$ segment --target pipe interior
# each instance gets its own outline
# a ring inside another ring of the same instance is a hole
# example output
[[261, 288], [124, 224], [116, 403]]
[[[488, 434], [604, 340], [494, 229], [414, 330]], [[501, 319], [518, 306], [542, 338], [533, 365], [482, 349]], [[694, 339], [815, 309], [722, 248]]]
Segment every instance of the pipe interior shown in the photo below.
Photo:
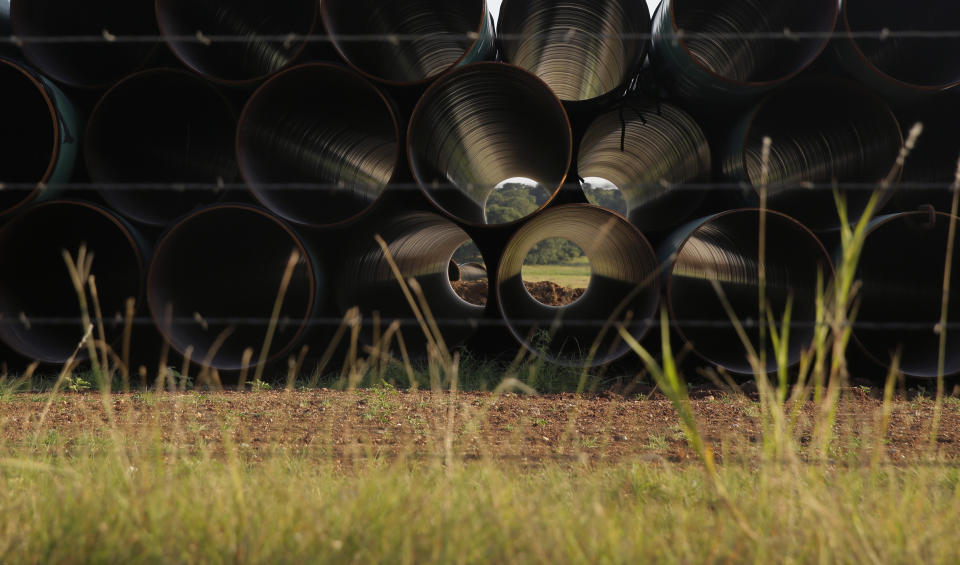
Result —
[[[172, 50], [189, 66], [202, 74], [224, 81], [252, 81], [269, 75], [289, 65], [306, 45], [303, 37], [313, 30], [317, 7], [315, 0], [288, 0], [274, 3], [250, 0], [157, 0], [157, 16], [160, 27]], [[206, 36], [241, 36], [245, 41], [214, 41], [209, 44], [193, 40], [199, 31]], [[192, 39], [183, 41], [173, 40], [170, 36], [184, 36]], [[293, 40], [283, 39], [293, 33], [298, 39]]]
[[[276, 77], [263, 86], [248, 103], [239, 126], [237, 148], [241, 169], [251, 189], [263, 203], [285, 218], [303, 224], [333, 224], [354, 216], [369, 208], [385, 189], [394, 176], [399, 157], [399, 132], [394, 114], [389, 104], [371, 84], [347, 70], [330, 66], [304, 66], [295, 68]], [[305, 186], [301, 188], [281, 186], [290, 183]]]
[[[761, 82], [776, 81], [792, 75], [808, 65], [825, 46], [834, 27], [838, 8], [836, 0], [812, 0], [805, 2], [782, 0], [667, 0], [661, 9], [672, 9], [677, 27], [685, 33], [683, 44], [690, 57], [705, 69], [725, 79], [742, 82]], [[795, 33], [818, 34], [824, 35], [799, 39], [779, 36], [786, 28]], [[766, 33], [779, 35], [775, 37], [744, 35]]]
[[[53, 104], [38, 82], [26, 72], [10, 62], [0, 59], [0, 103], [4, 112], [2, 120], [3, 126], [0, 130], [0, 182], [32, 184], [45, 181], [56, 157], [56, 121]], [[33, 190], [11, 189], [0, 191], [0, 213], [17, 206], [29, 197]]]
[[[759, 264], [759, 210], [741, 210], [712, 217], [693, 227], [681, 230], [665, 248], [676, 256], [668, 276], [667, 300], [676, 326], [687, 342], [703, 357], [711, 363], [738, 373], [753, 373], [745, 346], [738, 335], [713, 285], [713, 280], [718, 283], [755, 349], [759, 349], [759, 316], [760, 264], [764, 266], [766, 279], [765, 294], [778, 330], [781, 328], [788, 301], [792, 298], [792, 309], [788, 359], [791, 365], [798, 361], [802, 350], [812, 341], [816, 316], [817, 276], [821, 272], [826, 282], [831, 274], [829, 257], [815, 236], [794, 220], [769, 211], [766, 217], [766, 260]], [[768, 337], [766, 347], [767, 371], [776, 370], [776, 355]]]
[[[768, 166], [768, 203], [770, 208], [792, 216], [813, 229], [831, 229], [840, 225], [832, 191], [824, 187], [833, 182], [865, 184], [867, 189], [845, 190], [851, 221], [858, 219], [870, 197], [871, 188], [887, 176], [896, 162], [903, 140], [899, 125], [884, 101], [852, 84], [814, 82], [777, 93], [766, 100], [754, 116], [747, 132], [742, 156], [747, 178], [754, 187], [761, 188], [763, 175], [763, 138], [768, 135], [772, 141]], [[819, 188], [812, 190], [804, 188], [810, 183], [820, 184]]]
[[62, 251], [66, 250], [75, 260], [81, 244], [86, 243], [87, 254], [93, 253], [92, 273], [95, 279], [108, 342], [121, 335], [127, 298], [140, 299], [143, 263], [131, 233], [108, 212], [96, 206], [69, 202], [50, 202], [30, 208], [6, 224], [0, 232], [0, 340], [27, 358], [52, 363], [65, 363], [71, 355], [84, 334], [77, 294], [73, 286]]
[[960, 82], [960, 37], [896, 37], [880, 38], [881, 32], [888, 29], [890, 33], [905, 32], [955, 32], [957, 24], [960, 20], [960, 5], [956, 2], [933, 0], [917, 0], [908, 4], [892, 0], [844, 0], [844, 14], [848, 30], [855, 33], [876, 34], [876, 37], [857, 37], [853, 39], [857, 47], [870, 64], [892, 78], [909, 84], [927, 87], [946, 87]]
[[[26, 38], [33, 36], [100, 36], [106, 32], [119, 36], [157, 36], [157, 30], [153, 2], [140, 0], [92, 0], [81, 2], [73, 0], [11, 0], [12, 27], [15, 35]], [[150, 55], [156, 44], [149, 42], [24, 42], [22, 49], [27, 58], [44, 72], [59, 81], [78, 86], [99, 86], [108, 84], [139, 67]]]
[[[855, 323], [855, 336], [871, 356], [884, 365], [889, 366], [896, 351], [901, 351], [900, 368], [907, 375], [919, 377], [936, 377], [940, 335], [934, 330], [940, 319], [943, 282], [950, 218], [948, 214], [938, 213], [932, 218], [926, 211], [894, 215], [880, 222], [868, 233], [858, 267], [857, 279], [863, 282], [858, 298], [860, 305]], [[953, 298], [960, 293], [960, 278], [955, 273], [951, 279], [947, 337], [945, 374], [960, 372], [960, 328], [954, 327], [960, 320], [960, 304]], [[960, 264], [960, 245], [955, 238], [952, 265]]]
[[[158, 185], [153, 188], [132, 189], [121, 186], [104, 188], [101, 193], [107, 202], [129, 218], [152, 225], [163, 225], [199, 206], [212, 202], [220, 196], [215, 186], [234, 181], [237, 173], [234, 145], [235, 119], [228, 102], [210, 85], [194, 75], [176, 71], [149, 71], [121, 82], [105, 96], [90, 117], [85, 140], [87, 169], [94, 182], [124, 185], [129, 183]], [[191, 186], [171, 191], [167, 185], [180, 183], [210, 187]]]
[[[484, 307], [469, 303], [456, 294], [451, 285], [450, 266], [453, 255], [462, 245], [471, 242], [470, 236], [451, 221], [433, 213], [409, 213], [387, 220], [377, 227], [377, 232], [387, 242], [390, 253], [405, 280], [412, 278], [418, 282], [446, 343], [450, 345], [461, 342], [473, 334], [476, 328], [471, 322], [483, 316]], [[360, 238], [343, 270], [338, 287], [338, 301], [342, 312], [358, 305], [366, 318], [377, 311], [386, 319], [402, 319], [401, 329], [408, 346], [423, 344], [424, 338], [419, 325], [413, 319], [413, 312], [382, 249], [371, 235]]]
[[207, 358], [216, 340], [225, 331], [233, 329], [212, 359], [210, 366], [223, 370], [241, 370], [243, 353], [246, 348], [254, 349], [253, 365], [258, 360], [290, 254], [296, 250], [300, 256], [284, 299], [277, 328], [269, 352], [269, 358], [273, 359], [287, 352], [300, 337], [311, 314], [314, 302], [316, 273], [302, 244], [289, 230], [273, 217], [250, 208], [223, 206], [213, 208], [194, 214], [172, 228], [157, 247], [150, 269], [148, 284], [148, 301], [154, 321], [174, 348], [183, 355], [192, 346], [192, 360], [201, 361]]
[[562, 106], [545, 85], [530, 74], [511, 66], [489, 63], [468, 66], [440, 80], [422, 99], [411, 121], [408, 141], [412, 169], [418, 182], [441, 208], [467, 222], [488, 223], [485, 212], [487, 199], [497, 186], [511, 179], [524, 179], [541, 187], [551, 195], [555, 194], [563, 183], [570, 163], [572, 142], [569, 122]]
[[581, 143], [578, 158], [578, 173], [585, 179], [601, 179], [619, 189], [626, 203], [625, 215], [642, 230], [656, 230], [670, 227], [690, 214], [702, 199], [703, 193], [686, 185], [709, 179], [711, 172], [711, 153], [705, 134], [690, 116], [675, 106], [643, 102], [626, 106], [622, 112], [615, 110], [599, 115], [587, 130]]
[[504, 60], [534, 73], [550, 86], [560, 99], [566, 101], [583, 101], [603, 96], [624, 84], [636, 71], [645, 51], [646, 39], [629, 35], [650, 33], [650, 17], [646, 1], [639, 0], [506, 0], [501, 7], [498, 26]]
[[[324, 0], [322, 8], [325, 24], [335, 46], [349, 63], [367, 74], [382, 80], [405, 83], [422, 81], [437, 76], [455, 66], [467, 54], [474, 42], [469, 35], [478, 33], [486, 24], [487, 13], [484, 0], [407, 0], [400, 2], [389, 0]], [[383, 41], [373, 36], [396, 36], [396, 41]]]
[[[498, 271], [498, 291], [501, 311], [512, 333], [524, 346], [557, 362], [574, 365], [589, 363], [597, 366], [625, 355], [629, 348], [623, 343], [615, 329], [607, 325], [608, 321], [623, 322], [634, 337], [640, 340], [649, 328], [658, 302], [658, 264], [653, 250], [640, 232], [622, 218], [604, 209], [589, 205], [568, 205], [551, 209], [533, 218], [517, 231], [505, 248]], [[562, 307], [545, 306], [530, 295], [523, 284], [522, 269], [527, 255], [536, 244], [548, 238], [565, 238], [583, 249], [591, 264], [591, 278], [586, 291], [577, 301]], [[590, 360], [587, 354], [598, 339], [597, 355]]]

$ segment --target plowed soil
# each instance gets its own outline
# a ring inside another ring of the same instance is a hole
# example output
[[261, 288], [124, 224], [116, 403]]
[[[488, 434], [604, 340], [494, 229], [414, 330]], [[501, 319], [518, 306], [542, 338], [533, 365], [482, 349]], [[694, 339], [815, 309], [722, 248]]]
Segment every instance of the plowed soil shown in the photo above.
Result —
[[[344, 392], [320, 389], [305, 391], [156, 393], [116, 394], [106, 400], [114, 415], [107, 419], [103, 397], [95, 393], [66, 393], [55, 396], [32, 394], [11, 395], [0, 404], [0, 444], [13, 449], [48, 445], [53, 437], [58, 449], [78, 449], [99, 445], [117, 431], [132, 441], [157, 442], [179, 449], [221, 450], [227, 440], [248, 450], [254, 459], [267, 452], [289, 450], [347, 462], [355, 458], [388, 457], [437, 458], [450, 457], [505, 459], [535, 464], [552, 460], [592, 462], [630, 459], [681, 462], [693, 460], [670, 402], [654, 391], [628, 397], [613, 394], [530, 396], [512, 394], [427, 392], [384, 389]], [[960, 454], [960, 402], [953, 398], [945, 402], [938, 441], [932, 447], [929, 441], [934, 404], [930, 399], [902, 397], [894, 402], [885, 441], [880, 437], [881, 402], [862, 389], [850, 389], [840, 404], [830, 458], [841, 465], [869, 459], [878, 445], [889, 462], [957, 461]], [[696, 390], [693, 403], [703, 434], [723, 461], [756, 460], [760, 453], [761, 429], [758, 403], [751, 396], [711, 390]], [[800, 411], [798, 425], [801, 454], [808, 440], [815, 411], [809, 406]]]
[[[524, 282], [526, 289], [534, 298], [543, 304], [550, 306], [563, 306], [571, 303], [580, 297], [586, 290], [582, 288], [572, 289], [548, 281], [534, 283]], [[467, 302], [478, 305], [485, 305], [487, 301], [488, 284], [486, 280], [478, 281], [460, 281], [452, 283], [454, 291]]]

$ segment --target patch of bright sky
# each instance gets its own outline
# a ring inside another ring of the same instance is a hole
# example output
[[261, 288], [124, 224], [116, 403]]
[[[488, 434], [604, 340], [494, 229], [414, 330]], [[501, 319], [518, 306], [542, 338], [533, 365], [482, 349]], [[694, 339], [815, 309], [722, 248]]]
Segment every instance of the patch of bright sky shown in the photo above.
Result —
[[[487, 0], [487, 4], [494, 17], [497, 18], [499, 13], [500, 7], [502, 0]], [[651, 14], [652, 14], [657, 5], [660, 3], [660, 0], [646, 0]]]

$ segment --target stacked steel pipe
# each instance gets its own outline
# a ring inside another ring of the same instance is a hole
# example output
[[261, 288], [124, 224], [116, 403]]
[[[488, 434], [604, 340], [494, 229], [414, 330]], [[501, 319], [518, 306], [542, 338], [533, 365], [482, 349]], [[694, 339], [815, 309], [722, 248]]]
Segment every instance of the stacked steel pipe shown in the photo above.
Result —
[[[955, 299], [941, 312], [946, 268], [956, 263], [951, 197], [958, 155], [959, 9], [949, 2], [923, 0], [904, 10], [890, 0], [663, 0], [652, 15], [643, 0], [504, 0], [496, 21], [484, 0], [293, 0], [279, 4], [248, 0], [0, 0], [0, 342], [25, 358], [55, 364], [84, 358], [85, 312], [102, 327], [94, 338], [119, 351], [132, 325], [153, 328], [176, 355], [226, 373], [323, 353], [336, 327], [346, 322], [354, 338], [377, 347], [388, 330], [415, 356], [464, 345], [478, 354], [499, 355], [521, 347], [561, 365], [594, 366], [615, 362], [630, 353], [623, 333], [641, 342], [665, 307], [676, 333], [708, 364], [743, 373], [759, 370], [747, 350], [764, 351], [769, 371], [779, 363], [763, 324], [792, 324], [786, 364], [795, 364], [815, 334], [819, 301], [830, 286], [837, 231], [860, 217], [880, 183], [885, 214], [870, 223], [858, 273], [862, 286], [853, 340], [879, 365], [889, 366], [897, 355], [902, 372], [919, 378], [958, 372]], [[585, 252], [592, 271], [583, 295], [568, 305], [542, 305], [523, 284], [523, 264], [531, 249], [551, 238], [565, 238]], [[494, 215], [489, 203], [510, 186], [530, 191], [529, 206]], [[903, 167], [896, 161], [914, 120], [929, 125]], [[468, 300], [455, 293], [453, 283], [483, 286], [486, 299]], [[484, 260], [458, 264], [453, 255], [472, 241]], [[616, 210], [593, 204], [599, 189], [623, 196]], [[86, 281], [70, 268], [81, 250], [93, 260]]]

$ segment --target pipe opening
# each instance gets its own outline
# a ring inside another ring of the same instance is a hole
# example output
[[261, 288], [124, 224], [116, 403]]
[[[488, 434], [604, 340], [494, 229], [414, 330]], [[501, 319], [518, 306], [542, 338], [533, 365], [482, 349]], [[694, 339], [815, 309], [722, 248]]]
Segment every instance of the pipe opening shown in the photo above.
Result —
[[[312, 32], [316, 18], [317, 4], [314, 0], [288, 0], [270, 3], [247, 0], [156, 0], [156, 15], [159, 26], [173, 52], [190, 68], [212, 79], [227, 82], [250, 82], [264, 78], [291, 64], [306, 46], [305, 36]], [[240, 36], [244, 41], [220, 41], [202, 42], [192, 39], [199, 35], [208, 37], [225, 36]], [[178, 41], [176, 37], [187, 37], [191, 40]], [[288, 37], [279, 40], [266, 38]]]
[[[539, 187], [552, 198], [564, 182], [571, 158], [572, 138], [569, 122], [561, 104], [545, 85], [534, 76], [518, 68], [498, 63], [477, 63], [457, 70], [438, 80], [422, 98], [411, 119], [408, 143], [412, 171], [419, 185], [439, 207], [463, 221], [479, 224], [501, 223], [486, 217], [490, 196], [498, 186], [505, 190], [516, 184]], [[509, 211], [510, 221], [529, 216], [530, 211], [528, 206]], [[535, 210], [542, 208], [544, 204], [537, 204]]]
[[594, 0], [532, 0], [528, 1], [506, 0], [501, 7], [498, 26], [504, 60], [527, 70], [541, 78], [562, 101], [571, 102], [591, 100], [613, 92], [630, 79], [645, 56], [646, 40], [635, 36], [650, 33], [650, 14], [645, 0], [615, 0], [598, 3]]
[[[142, 72], [120, 82], [103, 97], [91, 115], [86, 132], [85, 151], [87, 169], [94, 182], [122, 185], [104, 188], [101, 193], [106, 202], [131, 219], [151, 225], [164, 225], [195, 208], [215, 201], [222, 195], [215, 189], [201, 187], [233, 182], [237, 174], [234, 148], [235, 118], [228, 102], [208, 83], [189, 73], [170, 70]], [[155, 185], [193, 185], [181, 189], [131, 188], [124, 186], [129, 183]]]
[[[386, 0], [323, 0], [321, 7], [323, 19], [335, 47], [346, 61], [362, 73], [379, 80], [398, 83], [417, 83], [433, 78], [452, 68], [466, 58], [468, 54], [481, 49], [481, 44], [490, 43], [487, 19], [488, 15], [484, 0], [408, 0], [401, 2]], [[393, 37], [394, 41], [382, 41], [382, 36]], [[479, 34], [479, 38], [471, 39], [471, 34]]]
[[[884, 366], [890, 366], [895, 353], [900, 352], [900, 369], [907, 375], [915, 377], [936, 377], [940, 336], [937, 330], [940, 317], [945, 263], [950, 221], [949, 214], [937, 213], [930, 224], [931, 214], [926, 212], [912, 212], [877, 218], [867, 236], [858, 266], [857, 279], [863, 282], [858, 297], [860, 304], [854, 329], [856, 338], [871, 357]], [[960, 332], [955, 325], [960, 321], [960, 306], [954, 298], [960, 293], [960, 278], [956, 274], [956, 265], [960, 264], [960, 241], [955, 240], [953, 255], [954, 274], [951, 281], [947, 320], [945, 375], [960, 372]]]
[[[724, 164], [728, 176], [745, 179], [758, 191], [763, 184], [763, 138], [768, 135], [772, 141], [768, 165], [768, 204], [770, 208], [788, 214], [815, 230], [836, 229], [840, 223], [831, 189], [811, 188], [815, 183], [822, 187], [833, 182], [877, 184], [887, 176], [896, 162], [903, 140], [899, 125], [887, 105], [873, 94], [852, 83], [814, 81], [783, 90], [766, 98], [750, 116], [742, 143], [742, 154], [731, 154]], [[849, 218], [854, 222], [861, 215], [870, 197], [871, 190], [842, 190], [847, 201]]]
[[[762, 264], [765, 275], [765, 299], [779, 332], [789, 302], [791, 306], [791, 324], [787, 358], [790, 365], [798, 362], [802, 351], [813, 339], [816, 316], [817, 278], [821, 273], [826, 284], [832, 275], [829, 257], [818, 240], [808, 229], [789, 217], [773, 212], [766, 213], [766, 253], [763, 261], [759, 261], [760, 239], [760, 212], [756, 210], [737, 210], [710, 217], [679, 229], [664, 246], [662, 256], [673, 256], [673, 261], [667, 274], [667, 301], [677, 330], [699, 355], [711, 363], [737, 373], [753, 373], [746, 349], [712, 283], [718, 284], [755, 349], [760, 351], [758, 320], [760, 320], [760, 268]], [[766, 348], [766, 370], [773, 371], [777, 369], [776, 356], [767, 333]]]
[[[157, 36], [157, 29], [152, 2], [137, 0], [93, 0], [82, 2], [71, 0], [11, 0], [11, 21], [14, 35], [26, 39], [33, 37], [98, 36], [107, 33], [117, 36]], [[21, 49], [30, 62], [57, 81], [79, 87], [100, 87], [108, 85], [143, 65], [156, 47], [154, 43], [134, 41], [102, 42], [37, 42], [25, 41]]]
[[552, 193], [535, 180], [526, 178], [511, 178], [498, 183], [487, 197], [484, 207], [484, 223], [491, 224], [503, 224], [513, 222], [533, 214], [550, 200]]
[[255, 196], [274, 212], [293, 222], [310, 225], [336, 224], [361, 214], [377, 200], [394, 177], [399, 161], [399, 127], [390, 104], [374, 86], [347, 69], [328, 65], [303, 65], [282, 73], [264, 84], [249, 100], [240, 120], [236, 142], [238, 158], [243, 175]]
[[921, 34], [925, 32], [954, 32], [960, 19], [960, 7], [957, 3], [933, 0], [919, 1], [908, 5], [892, 0], [843, 0], [843, 23], [847, 32], [867, 35], [849, 38], [867, 64], [891, 78], [913, 86], [925, 88], [948, 88], [960, 82], [960, 37], [880, 37], [888, 33], [909, 32]]
[[[53, 102], [37, 79], [10, 61], [0, 58], [0, 102], [5, 110], [0, 131], [0, 182], [11, 183], [39, 184], [49, 179], [58, 157], [58, 124]], [[0, 192], [0, 213], [16, 208], [33, 198], [38, 191], [5, 190]]]
[[522, 269], [522, 277], [525, 288], [533, 298], [543, 305], [553, 307], [567, 307], [579, 300], [588, 289], [592, 273], [589, 256], [578, 245], [566, 238], [559, 237], [544, 239], [534, 245], [525, 258]]
[[[836, 0], [816, 0], [800, 3], [791, 1], [745, 0], [668, 0], [661, 6], [659, 17], [671, 19], [674, 23], [673, 34], [680, 30], [686, 34], [680, 43], [686, 53], [698, 66], [723, 79], [743, 83], [762, 83], [782, 81], [799, 72], [815, 59], [824, 48], [835, 25], [838, 10]], [[799, 39], [781, 36], [784, 30], [810, 35]]]
[[[183, 355], [191, 348], [191, 358], [202, 363], [211, 353], [210, 367], [222, 370], [244, 369], [243, 356], [245, 349], [252, 348], [255, 354], [248, 366], [257, 365], [280, 286], [292, 252], [300, 254], [286, 292], [268, 357], [268, 362], [281, 357], [295, 345], [305, 330], [316, 300], [319, 276], [304, 246], [291, 230], [271, 215], [253, 208], [236, 205], [223, 205], [195, 212], [170, 229], [157, 246], [148, 276], [148, 302], [154, 322], [174, 349]], [[223, 344], [214, 353], [213, 346], [221, 339]]]
[[[473, 243], [468, 234], [452, 222], [436, 214], [419, 212], [399, 215], [377, 226], [377, 232], [387, 243], [391, 255], [405, 281], [413, 277], [419, 285], [446, 345], [452, 346], [465, 340], [475, 332], [477, 319], [482, 317], [487, 298], [487, 285], [472, 287], [472, 300], [457, 293], [449, 273], [451, 261], [460, 248]], [[377, 312], [385, 319], [384, 328], [392, 320], [399, 320], [404, 340], [411, 354], [423, 355], [426, 339], [383, 251], [371, 234], [359, 239], [342, 271], [338, 288], [338, 302], [343, 312], [357, 305], [366, 318]]]
[[709, 179], [711, 171], [711, 153], [705, 134], [694, 120], [686, 113], [673, 105], [642, 102], [604, 113], [597, 117], [585, 133], [578, 155], [578, 172], [584, 178], [583, 191], [590, 202], [623, 214], [642, 230], [657, 230], [673, 227], [692, 213], [704, 196], [703, 192], [686, 185]]
[[[58, 364], [65, 363], [73, 353], [85, 332], [80, 319], [79, 299], [72, 283], [63, 253], [68, 252], [75, 260], [81, 244], [86, 244], [87, 254], [93, 254], [92, 272], [94, 276], [108, 342], [112, 342], [122, 334], [126, 299], [139, 300], [144, 269], [143, 259], [132, 232], [111, 213], [95, 205], [77, 202], [53, 201], [28, 208], [5, 225], [0, 233], [0, 338], [8, 346], [29, 359]], [[100, 339], [96, 332], [91, 339]]]
[[[498, 295], [501, 312], [512, 334], [527, 349], [554, 362], [570, 365], [601, 365], [625, 355], [629, 349], [622, 341], [613, 325], [621, 321], [635, 338], [641, 339], [649, 328], [658, 302], [658, 270], [656, 257], [644, 236], [626, 220], [601, 208], [582, 203], [548, 209], [524, 224], [507, 243], [498, 271]], [[538, 243], [550, 238], [559, 238], [569, 241], [589, 257], [590, 273], [586, 292], [576, 301], [561, 307], [548, 306], [535, 299], [524, 285], [525, 260]]]
[[456, 264], [456, 278], [450, 278], [454, 292], [463, 300], [470, 304], [477, 306], [485, 306], [487, 303], [489, 283], [487, 269], [481, 252], [473, 240], [463, 244], [454, 252], [451, 263]]

